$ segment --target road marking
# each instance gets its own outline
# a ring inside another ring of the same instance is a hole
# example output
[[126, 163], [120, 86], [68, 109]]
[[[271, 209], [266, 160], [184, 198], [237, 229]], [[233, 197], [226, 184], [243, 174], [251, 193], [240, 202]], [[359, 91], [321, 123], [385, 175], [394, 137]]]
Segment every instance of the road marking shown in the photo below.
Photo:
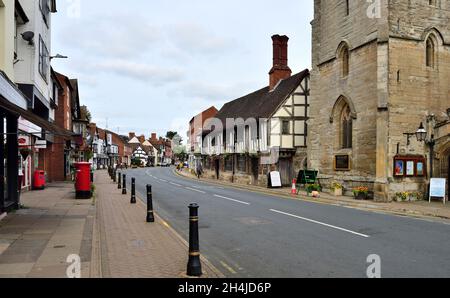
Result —
[[218, 198], [220, 198], [231, 201], [236, 202], [241, 204], [250, 205], [250, 203], [245, 202], [230, 198], [218, 195], [215, 194], [214, 196]]
[[171, 182], [170, 183], [170, 184], [175, 186], [182, 187], [182, 185]]
[[168, 181], [167, 180], [159, 179], [161, 181], [167, 183]]
[[197, 192], [204, 194], [206, 194], [206, 192], [195, 189], [194, 188], [186, 187], [186, 189]]
[[370, 238], [370, 236], [352, 231], [350, 230], [335, 226], [321, 222], [313, 220], [295, 215], [280, 211], [274, 209], [270, 209], [270, 211], [292, 217], [306, 221], [324, 226], [342, 231], [356, 235], [366, 238]]
[[221, 265], [227, 269], [231, 274], [237, 274], [237, 272], [230, 266], [224, 262], [222, 261], [220, 261]]

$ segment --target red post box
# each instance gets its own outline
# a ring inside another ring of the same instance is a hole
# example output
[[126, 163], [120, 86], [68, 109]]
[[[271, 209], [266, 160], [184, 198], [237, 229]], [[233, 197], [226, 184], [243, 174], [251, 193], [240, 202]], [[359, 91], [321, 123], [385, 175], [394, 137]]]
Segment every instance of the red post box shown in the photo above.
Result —
[[76, 198], [79, 199], [88, 199], [92, 197], [91, 186], [91, 181], [90, 170], [91, 164], [87, 162], [78, 162], [80, 163], [75, 163], [76, 173], [75, 178]]
[[44, 189], [46, 185], [45, 176], [45, 172], [41, 170], [35, 170], [34, 174], [33, 189], [38, 190], [42, 190]]

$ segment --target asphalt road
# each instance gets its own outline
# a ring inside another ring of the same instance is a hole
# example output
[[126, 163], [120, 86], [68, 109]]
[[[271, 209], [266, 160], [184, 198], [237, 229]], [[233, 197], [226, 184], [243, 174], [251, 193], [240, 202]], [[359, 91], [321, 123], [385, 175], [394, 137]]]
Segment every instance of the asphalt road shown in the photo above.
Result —
[[195, 202], [199, 204], [200, 248], [203, 255], [228, 277], [276, 278], [281, 277], [367, 277], [368, 256], [375, 254], [381, 257], [381, 277], [450, 277], [450, 225], [445, 222], [402, 217], [282, 198], [228, 187], [221, 187], [198, 181], [180, 177], [173, 173], [173, 168], [148, 168], [127, 171], [128, 183], [132, 177], [136, 178], [138, 196], [144, 198], [146, 184], [152, 184], [153, 191], [155, 211], [175, 229], [183, 238], [188, 239], [188, 204]]

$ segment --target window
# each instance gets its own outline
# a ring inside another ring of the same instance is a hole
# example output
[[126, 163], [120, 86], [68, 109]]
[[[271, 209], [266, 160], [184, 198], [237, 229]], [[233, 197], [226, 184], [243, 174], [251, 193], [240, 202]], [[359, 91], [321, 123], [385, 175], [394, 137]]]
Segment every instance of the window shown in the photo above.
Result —
[[17, 20], [15, 17], [14, 39], [14, 59], [17, 59], [18, 55], [17, 53], [18, 47], [18, 35]]
[[285, 121], [282, 121], [282, 133], [283, 135], [287, 135], [291, 134], [290, 123], [291, 122], [287, 120], [283, 120]]
[[429, 67], [434, 68], [435, 64], [435, 44], [432, 38], [430, 37], [429, 37], [426, 42], [426, 66]]
[[233, 168], [233, 157], [231, 156], [227, 156], [225, 159], [225, 171], [230, 172], [232, 172]]
[[342, 73], [343, 77], [347, 77], [349, 73], [349, 51], [348, 47], [344, 47], [342, 51]]
[[49, 25], [48, 23], [50, 15], [50, 11], [49, 0], [39, 0], [39, 5], [44, 21], [47, 26]]
[[41, 36], [39, 38], [39, 72], [44, 80], [47, 82], [47, 80], [49, 69], [49, 52]]
[[244, 155], [238, 155], [237, 160], [237, 170], [242, 173], [246, 173], [246, 156]]
[[343, 110], [342, 114], [341, 115], [341, 148], [344, 149], [348, 149], [352, 148], [353, 128], [353, 121], [352, 119], [350, 107], [346, 105]]

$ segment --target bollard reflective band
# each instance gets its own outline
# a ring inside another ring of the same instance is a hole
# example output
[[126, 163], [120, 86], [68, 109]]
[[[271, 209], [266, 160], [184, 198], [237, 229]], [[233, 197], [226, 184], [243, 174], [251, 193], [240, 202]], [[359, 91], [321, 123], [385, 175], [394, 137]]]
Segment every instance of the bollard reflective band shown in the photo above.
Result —
[[189, 252], [189, 255], [192, 256], [200, 256], [200, 252], [196, 251], [192, 252]]
[[190, 217], [190, 221], [199, 221], [199, 217], [197, 216], [193, 216], [195, 217]]

